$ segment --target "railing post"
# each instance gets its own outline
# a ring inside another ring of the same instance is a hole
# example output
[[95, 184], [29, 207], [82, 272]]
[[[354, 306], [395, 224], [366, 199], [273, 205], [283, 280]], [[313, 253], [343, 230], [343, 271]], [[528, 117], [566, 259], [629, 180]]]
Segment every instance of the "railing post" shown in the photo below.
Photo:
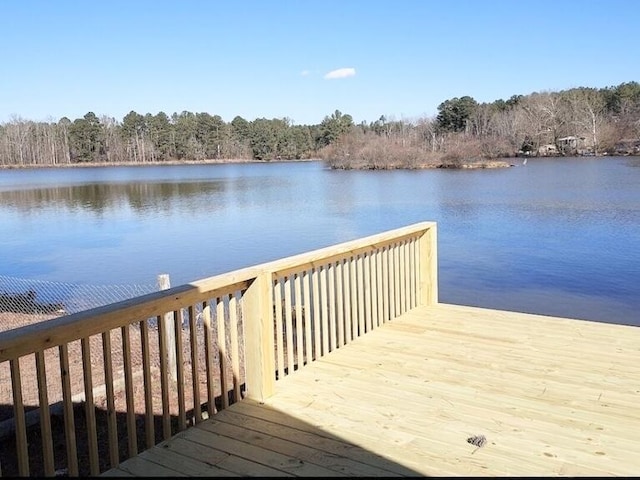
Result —
[[258, 401], [262, 401], [272, 395], [275, 389], [274, 321], [274, 312], [272, 294], [272, 279], [270, 271], [264, 271], [259, 273], [245, 292], [243, 298], [243, 320], [245, 332], [245, 361], [247, 397]]
[[[174, 327], [174, 312], [168, 312], [163, 317], [165, 337], [167, 348], [167, 353], [168, 369], [170, 377], [174, 382], [177, 382], [177, 372], [176, 349], [176, 333]], [[158, 284], [160, 290], [166, 290], [170, 288], [170, 278], [168, 274], [161, 274], [157, 276]]]
[[419, 242], [420, 260], [420, 305], [433, 305], [438, 303], [438, 276], [437, 253], [437, 224], [435, 223], [428, 227], [420, 238]]

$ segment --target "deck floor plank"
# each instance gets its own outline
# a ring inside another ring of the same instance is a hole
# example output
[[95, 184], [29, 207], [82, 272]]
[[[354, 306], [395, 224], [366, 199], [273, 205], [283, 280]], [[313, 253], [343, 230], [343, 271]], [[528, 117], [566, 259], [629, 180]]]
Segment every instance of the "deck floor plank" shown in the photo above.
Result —
[[[306, 408], [312, 409], [311, 417], [317, 420], [322, 411], [322, 421], [327, 422], [332, 431], [349, 435], [365, 423], [372, 423], [370, 441], [377, 442], [376, 431], [384, 431], [387, 438], [397, 443], [422, 444], [422, 440], [429, 441], [428, 449], [439, 457], [452, 453], [452, 445], [462, 445], [468, 437], [475, 433], [485, 434], [489, 440], [499, 438], [503, 453], [509, 452], [511, 459], [518, 459], [516, 467], [521, 468], [520, 462], [531, 463], [531, 459], [526, 457], [536, 449], [542, 449], [539, 453], [541, 461], [547, 455], [558, 454], [561, 450], [568, 454], [580, 453], [590, 456], [596, 451], [605, 453], [613, 449], [629, 458], [634, 458], [633, 446], [610, 436], [608, 441], [598, 436], [598, 431], [594, 429], [589, 437], [585, 438], [584, 429], [578, 428], [571, 429], [561, 417], [554, 423], [546, 418], [542, 410], [536, 416], [521, 417], [518, 410], [501, 415], [500, 408], [474, 413], [472, 402], [467, 405], [455, 402], [449, 407], [433, 406], [427, 401], [409, 403], [403, 398], [408, 414], [398, 414], [391, 409], [385, 410], [378, 405], [393, 404], [394, 400], [391, 396], [383, 397], [367, 393], [378, 408], [365, 408], [353, 404], [363, 390], [354, 387], [348, 390], [339, 390], [342, 401], [332, 396], [330, 390], [315, 391], [313, 396], [301, 396], [287, 404], [292, 407], [297, 406], [299, 411], [304, 412]], [[571, 462], [585, 462], [584, 467], [595, 471], [588, 473], [602, 475], [607, 473], [603, 470], [599, 471], [588, 461], [573, 458]], [[434, 439], [431, 433], [434, 429], [440, 432], [438, 437]], [[571, 444], [571, 449], [567, 452], [561, 445]], [[327, 397], [332, 400], [320, 405]], [[502, 473], [515, 474], [516, 470]], [[479, 472], [465, 472], [470, 474]]]
[[[402, 467], [381, 456], [375, 456], [368, 451], [351, 444], [343, 442], [328, 434], [324, 435], [304, 422], [299, 421], [284, 413], [250, 401], [244, 401], [225, 413], [221, 421], [228, 422], [241, 427], [259, 432], [263, 432], [276, 437], [289, 440], [301, 446], [306, 446], [316, 450], [315, 455], [319, 455], [322, 462], [322, 456], [325, 452], [333, 456], [339, 464], [338, 468], [342, 471], [352, 471], [372, 476], [405, 476], [415, 474], [410, 470]], [[348, 470], [343, 470], [342, 462], [348, 464]]]
[[[539, 430], [540, 433], [553, 432], [567, 436], [582, 437], [587, 431], [624, 450], [628, 448], [627, 440], [634, 440], [634, 432], [628, 431], [626, 418], [618, 422], [607, 417], [601, 419], [606, 420], [610, 430], [617, 424], [615, 435], [598, 429], [600, 424], [594, 423], [594, 417], [582, 421], [577, 417], [549, 413], [550, 406], [548, 401], [537, 404], [534, 399], [529, 404], [517, 403], [517, 395], [511, 399], [504, 397], [497, 403], [495, 395], [488, 396], [476, 391], [462, 391], [458, 393], [452, 393], [452, 389], [443, 384], [435, 392], [433, 382], [429, 382], [429, 392], [412, 391], [406, 384], [395, 383], [390, 387], [385, 387], [385, 381], [381, 380], [374, 390], [369, 391], [368, 395], [376, 402], [382, 404], [391, 404], [396, 401], [399, 391], [402, 391], [402, 400], [407, 412], [405, 416], [410, 419], [414, 416], [420, 418], [420, 408], [427, 406], [431, 410], [430, 420], [437, 421], [439, 417], [468, 419], [479, 418], [488, 418], [501, 427], [506, 425], [516, 429], [525, 426], [531, 430]], [[317, 389], [314, 391], [315, 399], [332, 398], [337, 392], [344, 397], [345, 393], [356, 394], [371, 385], [352, 378], [345, 382], [338, 382], [339, 388], [330, 391]], [[393, 418], [394, 412], [389, 409], [385, 414]], [[356, 406], [357, 409], [368, 409], [368, 405]], [[302, 400], [301, 405], [309, 403]]]
[[[140, 454], [120, 464], [118, 468], [135, 476], [148, 476], [165, 477], [188, 476], [176, 469], [163, 466], [157, 463], [144, 458]], [[105, 472], [104, 476], [109, 476], [111, 471], [112, 470]]]
[[[325, 474], [326, 468], [342, 476], [398, 476], [394, 472], [374, 467], [335, 453], [330, 453], [318, 447], [318, 442], [312, 440], [310, 445], [305, 445], [299, 435], [295, 436], [295, 432], [290, 432], [294, 441], [284, 438], [280, 435], [273, 435], [250, 427], [254, 425], [244, 421], [239, 421], [238, 416], [233, 417], [233, 412], [229, 415], [224, 415], [224, 421], [213, 421], [202, 424], [202, 428], [264, 448], [310, 464], [318, 466], [321, 470], [314, 471], [314, 474]], [[266, 428], [262, 424], [263, 430], [272, 431], [272, 428]], [[233, 424], [233, 420], [239, 423], [240, 425]]]
[[243, 475], [268, 476], [294, 476], [293, 474], [286, 472], [287, 462], [292, 459], [279, 457], [275, 458], [260, 448], [255, 448], [251, 445], [201, 428], [203, 422], [194, 427], [181, 433], [190, 441], [206, 447], [218, 453], [225, 454], [223, 459], [219, 461], [216, 465], [227, 470]]
[[103, 476], [118, 477], [134, 477], [137, 476], [127, 471], [123, 470], [118, 467], [115, 467], [102, 474]]
[[[395, 476], [502, 476], [633, 476], [640, 473], [640, 386], [640, 328], [454, 305], [441, 304], [431, 307], [419, 307], [277, 381], [275, 394], [263, 403], [245, 399], [205, 421], [119, 467], [122, 474], [149, 474], [149, 464], [161, 474], [168, 475], [159, 462], [190, 476], [214, 467], [231, 474], [254, 476]], [[487, 443], [480, 449], [466, 441], [471, 435], [485, 435]], [[186, 465], [190, 460], [200, 465]]]
[[[638, 398], [638, 388], [634, 388], [626, 382], [624, 376], [618, 376], [615, 381], [587, 382], [578, 382], [582, 372], [571, 372], [572, 382], [563, 382], [554, 375], [533, 377], [525, 365], [520, 372], [498, 366], [487, 368], [460, 365], [455, 361], [434, 359], [428, 354], [428, 358], [411, 357], [404, 352], [405, 361], [389, 364], [380, 360], [380, 350], [375, 353], [351, 349], [350, 356], [333, 355], [334, 358], [321, 363], [318, 368], [350, 368], [358, 366], [385, 381], [393, 382], [404, 389], [416, 388], [418, 392], [424, 390], [423, 383], [429, 382], [435, 385], [444, 383], [446, 389], [459, 387], [469, 393], [481, 390], [498, 395], [512, 395], [518, 400], [529, 399], [538, 403], [566, 404], [572, 407], [579, 406], [594, 413], [603, 412], [608, 416], [622, 415], [640, 420], [640, 410], [634, 408]], [[399, 377], [395, 372], [401, 369], [404, 373], [404, 384], [400, 386]], [[624, 388], [617, 388], [621, 383]], [[576, 395], [577, 388], [581, 395]]]
[[222, 454], [218, 456], [216, 463], [212, 463], [212, 457], [215, 459], [217, 451], [211, 449], [207, 452], [199, 451], [200, 455], [197, 459], [191, 454], [190, 450], [197, 446], [192, 442], [186, 442], [182, 443], [174, 441], [142, 452], [139, 456], [155, 463], [175, 469], [188, 476], [238, 476], [232, 472], [219, 468], [218, 464], [229, 456]]

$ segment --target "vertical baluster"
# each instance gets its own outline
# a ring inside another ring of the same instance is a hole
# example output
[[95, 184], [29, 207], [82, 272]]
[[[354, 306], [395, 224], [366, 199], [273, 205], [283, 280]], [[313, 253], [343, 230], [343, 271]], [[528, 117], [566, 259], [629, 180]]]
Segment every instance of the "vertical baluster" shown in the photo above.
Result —
[[303, 301], [302, 296], [302, 290], [300, 274], [296, 274], [294, 281], [295, 313], [295, 324], [294, 329], [296, 344], [296, 362], [299, 370], [304, 364], [304, 353], [303, 349], [304, 331], [304, 324], [302, 314], [302, 305]]
[[364, 321], [366, 332], [371, 331], [373, 327], [372, 322], [371, 305], [372, 307], [371, 280], [371, 257], [369, 253], [362, 253], [363, 261], [363, 270], [364, 276], [363, 280], [364, 288], [364, 292], [365, 300], [364, 298], [365, 312], [365, 323]]
[[383, 301], [383, 321], [387, 323], [390, 319], [390, 286], [389, 261], [389, 246], [385, 246], [382, 252], [382, 279]]
[[400, 293], [401, 289], [400, 278], [400, 260], [399, 253], [400, 247], [398, 243], [395, 243], [393, 247], [393, 261], [394, 283], [394, 305], [393, 318], [396, 318], [402, 313], [400, 303]]
[[365, 309], [365, 296], [364, 273], [364, 261], [363, 254], [359, 254], [357, 257], [356, 267], [357, 265], [358, 305], [358, 336], [362, 336], [366, 332], [365, 325], [365, 318], [366, 314]]
[[235, 293], [230, 295], [229, 302], [230, 332], [232, 373], [233, 377], [233, 399], [235, 403], [241, 400], [240, 383], [240, 360], [238, 330], [238, 301]]
[[406, 307], [407, 294], [406, 283], [406, 250], [406, 241], [402, 240], [399, 244], [399, 254], [400, 276], [400, 306], [401, 314], [405, 313], [407, 308]]
[[406, 270], [407, 268], [406, 275], [407, 301], [407, 311], [413, 308], [412, 302], [413, 300], [412, 286], [413, 266], [413, 258], [412, 254], [413, 246], [413, 239], [406, 239], [406, 259], [407, 263]]
[[46, 376], [46, 370], [44, 354], [42, 350], [35, 353], [37, 379], [39, 402], [40, 422], [42, 449], [45, 476], [53, 476], [55, 471], [52, 440], [51, 423]]
[[161, 391], [162, 413], [162, 423], [163, 439], [168, 440], [171, 436], [171, 423], [169, 405], [168, 365], [168, 355], [167, 328], [169, 324], [165, 322], [163, 315], [158, 315], [156, 319], [158, 330], [159, 358], [160, 364], [160, 383]]
[[397, 315], [401, 315], [404, 311], [404, 299], [405, 295], [404, 282], [404, 269], [405, 265], [404, 260], [404, 246], [402, 241], [397, 244], [397, 256], [398, 260], [397, 264], [398, 276], [398, 296], [399, 304], [398, 308]]
[[358, 318], [359, 314], [358, 305], [358, 297], [359, 295], [357, 279], [357, 257], [355, 256], [350, 259], [350, 282], [351, 304], [351, 333], [352, 339], [356, 339], [358, 336]]
[[215, 370], [213, 364], [214, 357], [213, 346], [213, 330], [211, 304], [205, 301], [203, 311], [204, 334], [205, 336], [204, 340], [205, 354], [207, 387], [208, 409], [209, 418], [211, 418], [217, 411], [215, 403], [215, 395], [214, 384], [215, 380], [214, 375]]
[[309, 271], [307, 269], [302, 273], [303, 293], [304, 298], [302, 314], [304, 318], [305, 352], [306, 358], [306, 363], [310, 363], [313, 361], [312, 350], [312, 341], [313, 323], [310, 317], [312, 304], [310, 294], [310, 278]]
[[416, 305], [416, 242], [415, 238], [411, 238], [409, 242], [409, 267], [410, 271], [409, 284], [409, 290], [410, 298], [409, 300], [410, 308], [414, 308]]
[[107, 404], [108, 443], [109, 449], [110, 466], [115, 469], [119, 464], [119, 453], [115, 404], [113, 379], [112, 356], [110, 331], [102, 332], [103, 359], [105, 380], [105, 388]]
[[401, 305], [402, 313], [406, 313], [409, 308], [409, 270], [410, 266], [409, 263], [408, 240], [406, 239], [401, 241], [400, 246], [401, 279], [401, 299], [402, 297]]
[[375, 296], [376, 300], [375, 307], [375, 316], [378, 327], [384, 323], [383, 308], [383, 290], [382, 283], [383, 279], [382, 274], [382, 249], [378, 248], [375, 252], [375, 261], [376, 271], [375, 278], [376, 276], [375, 289], [376, 294]]
[[223, 298], [218, 298], [216, 308], [217, 336], [217, 340], [220, 370], [220, 382], [222, 398], [222, 408], [226, 409], [229, 405], [227, 374], [228, 367], [227, 362], [228, 355], [226, 337], [226, 323], [224, 307], [225, 307]]
[[284, 368], [285, 370], [284, 355], [284, 345], [283, 336], [284, 338], [282, 311], [283, 309], [282, 286], [280, 279], [276, 279], [274, 283], [274, 296], [275, 294], [274, 304], [276, 327], [276, 338], [277, 360], [277, 367], [278, 379], [283, 379], [285, 375]]
[[193, 306], [189, 306], [189, 317], [191, 365], [192, 391], [193, 393], [193, 405], [194, 423], [198, 423], [202, 421], [201, 401], [200, 392], [200, 384], [199, 377], [200, 373], [199, 364], [199, 357], [197, 331], [198, 327], [197, 325], [196, 310]]
[[421, 305], [421, 300], [422, 264], [422, 245], [421, 238], [416, 238], [415, 245], [415, 276], [416, 306]]
[[97, 435], [93, 389], [92, 368], [91, 359], [90, 342], [88, 337], [83, 337], [81, 341], [82, 359], [84, 375], [85, 404], [86, 418], [86, 425], [88, 437], [88, 444], [90, 468], [90, 475], [99, 475], [99, 456], [97, 440]]
[[63, 400], [63, 406], [65, 430], [65, 435], [67, 458], [67, 465], [69, 476], [73, 477], [78, 476], [78, 470], [77, 447], [75, 429], [74, 413], [70, 383], [68, 344], [59, 345], [59, 356], [61, 376], [61, 381]]
[[329, 351], [335, 350], [336, 346], [336, 316], [335, 279], [335, 263], [327, 264], [327, 279], [328, 301], [328, 307], [329, 339]]
[[143, 372], [143, 377], [145, 401], [145, 431], [146, 447], [151, 448], [155, 443], [155, 431], [153, 405], [150, 361], [149, 336], [149, 329], [147, 320], [142, 320], [140, 324], [141, 348], [142, 352]]
[[370, 305], [370, 318], [371, 328], [374, 329], [378, 327], [377, 302], [377, 294], [376, 283], [377, 279], [376, 272], [376, 254], [375, 250], [373, 250], [367, 254], [369, 261], [369, 271]]
[[29, 466], [28, 445], [26, 431], [26, 425], [22, 393], [22, 385], [20, 371], [19, 359], [11, 359], [10, 363], [13, 398], [13, 406], [15, 423], [16, 445], [19, 476], [29, 476]]
[[136, 417], [135, 415], [133, 379], [131, 352], [131, 342], [129, 325], [124, 325], [121, 329], [124, 373], [125, 383], [126, 405], [127, 427], [127, 435], [129, 458], [133, 457], [138, 454], [137, 437]]
[[178, 310], [173, 312], [174, 318], [175, 341], [177, 385], [178, 409], [178, 430], [181, 431], [186, 429], [186, 418], [185, 395], [184, 372], [183, 337], [183, 328], [184, 316], [183, 309], [181, 308]]
[[285, 328], [287, 360], [287, 364], [288, 374], [291, 375], [294, 370], [294, 349], [293, 336], [292, 313], [291, 282], [291, 277], [288, 275], [285, 279], [284, 284], [285, 310], [284, 314], [285, 320]]
[[328, 302], [327, 279], [327, 266], [325, 265], [321, 267], [320, 274], [320, 296], [321, 326], [322, 348], [322, 356], [326, 355], [329, 351], [329, 337]]
[[353, 339], [351, 326], [352, 318], [352, 305], [351, 307], [352, 297], [350, 287], [351, 278], [350, 273], [351, 258], [346, 258], [342, 265], [342, 271], [344, 295], [344, 332], [345, 344], [347, 344]]
[[410, 262], [410, 239], [405, 239], [403, 242], [404, 262], [404, 291], [405, 299], [404, 303], [405, 307], [405, 312], [411, 309], [411, 304], [410, 282], [411, 270], [412, 267]]
[[322, 356], [321, 351], [321, 335], [320, 312], [320, 289], [319, 285], [320, 281], [320, 276], [318, 267], [314, 267], [311, 280], [312, 282], [313, 306], [313, 318], [314, 340], [314, 345], [313, 350], [314, 356], [314, 360], [318, 359]]
[[394, 248], [392, 244], [387, 247], [386, 263], [387, 269], [387, 276], [386, 274], [388, 289], [388, 319], [390, 320], [394, 318], [395, 314], [395, 297], [394, 299], [395, 291], [394, 282], [395, 278], [394, 271]]
[[336, 273], [336, 295], [337, 317], [337, 344], [339, 348], [345, 344], [344, 325], [344, 308], [343, 285], [343, 265], [344, 261], [342, 259], [334, 264]]

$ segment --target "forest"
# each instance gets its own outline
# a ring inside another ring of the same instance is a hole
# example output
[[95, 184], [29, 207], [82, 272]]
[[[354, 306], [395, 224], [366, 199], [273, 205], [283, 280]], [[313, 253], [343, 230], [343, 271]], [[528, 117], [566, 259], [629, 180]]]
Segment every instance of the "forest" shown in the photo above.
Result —
[[74, 120], [64, 117], [56, 121], [36, 121], [15, 117], [0, 125], [0, 167], [8, 168], [67, 165], [217, 161], [231, 160], [258, 161], [323, 159], [333, 168], [361, 168], [372, 169], [437, 167], [458, 168], [471, 165], [487, 166], [492, 161], [522, 156], [635, 155], [640, 154], [640, 83], [634, 81], [604, 88], [579, 87], [555, 92], [535, 92], [481, 104], [469, 96], [447, 99], [439, 105], [437, 115], [429, 118], [405, 119], [388, 118], [383, 115], [377, 120], [355, 124], [351, 115], [336, 110], [317, 125], [295, 125], [289, 118], [247, 120], [239, 116], [226, 123], [219, 115], [201, 112], [143, 114], [132, 111], [119, 120], [91, 112]]

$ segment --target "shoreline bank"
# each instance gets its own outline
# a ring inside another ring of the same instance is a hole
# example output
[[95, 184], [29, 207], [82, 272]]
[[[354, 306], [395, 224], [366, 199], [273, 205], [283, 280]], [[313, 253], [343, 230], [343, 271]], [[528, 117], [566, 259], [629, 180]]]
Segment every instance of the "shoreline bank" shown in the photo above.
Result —
[[239, 159], [207, 159], [205, 160], [173, 160], [149, 162], [89, 162], [65, 164], [42, 164], [20, 165], [0, 165], [0, 170], [25, 169], [50, 168], [76, 168], [109, 167], [134, 166], [136, 167], [155, 166], [199, 165], [216, 164], [232, 164], [255, 163], [286, 163], [320, 161], [320, 159], [271, 160]]
[[339, 170], [396, 170], [401, 169], [410, 170], [433, 169], [473, 169], [504, 168], [513, 166], [513, 162], [503, 161], [488, 161], [463, 163], [459, 165], [452, 165], [440, 163], [425, 163], [412, 167], [388, 165], [373, 168], [366, 166], [348, 168], [330, 165], [330, 162], [317, 158], [309, 159], [277, 160], [235, 159], [218, 159], [196, 160], [175, 160], [148, 162], [107, 162], [85, 163], [59, 164], [4, 165], [0, 165], [0, 170], [44, 169], [49, 168], [75, 168], [116, 167], [129, 166], [136, 167], [159, 166], [202, 165], [242, 164], [257, 163], [267, 164], [274, 163], [326, 162], [332, 169]]

